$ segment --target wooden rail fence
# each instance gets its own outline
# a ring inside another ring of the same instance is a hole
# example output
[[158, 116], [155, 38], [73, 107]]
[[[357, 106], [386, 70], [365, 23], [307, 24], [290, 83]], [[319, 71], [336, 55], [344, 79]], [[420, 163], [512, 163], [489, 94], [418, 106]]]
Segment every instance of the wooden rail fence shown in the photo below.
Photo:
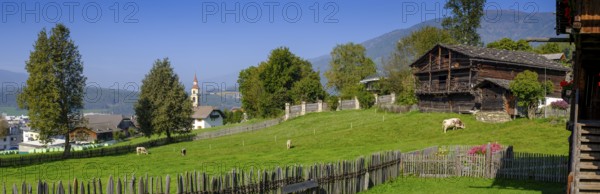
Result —
[[111, 176], [107, 179], [75, 180], [71, 182], [58, 182], [52, 183], [41, 181], [31, 183], [13, 184], [11, 189], [3, 185], [3, 193], [22, 194], [133, 194], [161, 194], [165, 193], [190, 194], [229, 193], [243, 194], [248, 193], [280, 193], [284, 186], [309, 181], [318, 182], [317, 188], [309, 188], [300, 193], [356, 193], [386, 182], [401, 176], [412, 175], [424, 177], [440, 177], [463, 176], [489, 178], [503, 178], [532, 180], [556, 182], [564, 182], [566, 175], [566, 156], [522, 153], [515, 153], [509, 148], [494, 153], [488, 152], [482, 155], [466, 153], [474, 146], [437, 146], [417, 151], [405, 153], [394, 151], [373, 154], [369, 157], [360, 157], [355, 160], [323, 164], [316, 164], [305, 167], [297, 165], [276, 168], [272, 170], [236, 169], [228, 173], [213, 176], [203, 172], [187, 172], [171, 176], [160, 177], [138, 176], [132, 175], [128, 177], [116, 178]]

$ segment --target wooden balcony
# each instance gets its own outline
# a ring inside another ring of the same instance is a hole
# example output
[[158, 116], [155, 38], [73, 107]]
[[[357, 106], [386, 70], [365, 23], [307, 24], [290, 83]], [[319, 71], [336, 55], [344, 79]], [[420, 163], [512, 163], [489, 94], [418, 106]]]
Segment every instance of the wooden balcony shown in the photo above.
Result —
[[442, 94], [465, 93], [471, 93], [472, 91], [471, 87], [470, 87], [468, 82], [461, 82], [453, 81], [444, 83], [440, 83], [440, 82], [436, 80], [431, 83], [427, 82], [422, 82], [417, 86], [416, 91], [417, 94]]
[[557, 8], [556, 26], [557, 34], [570, 34], [574, 32], [577, 32], [581, 34], [600, 34], [600, 1], [594, 0], [586, 0], [562, 1], [557, 1], [556, 9]]

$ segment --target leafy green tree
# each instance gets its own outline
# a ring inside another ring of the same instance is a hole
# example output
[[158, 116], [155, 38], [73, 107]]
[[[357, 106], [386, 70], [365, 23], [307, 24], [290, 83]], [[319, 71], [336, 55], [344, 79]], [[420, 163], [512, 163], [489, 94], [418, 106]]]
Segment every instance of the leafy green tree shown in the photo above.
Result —
[[266, 117], [272, 117], [282, 113], [286, 102], [315, 101], [318, 99], [324, 99], [325, 93], [321, 85], [314, 84], [320, 82], [319, 74], [312, 69], [312, 64], [290, 52], [288, 48], [282, 47], [272, 50], [266, 62], [262, 62], [256, 67], [250, 67], [241, 71], [238, 78], [238, 82], [242, 96], [242, 106], [251, 116]]
[[518, 74], [512, 82], [511, 80], [509, 87], [514, 96], [517, 98], [518, 105], [527, 108], [527, 116], [531, 119], [535, 117], [535, 111], [540, 100], [542, 100], [544, 96], [544, 86], [538, 80], [538, 74], [532, 71], [527, 70]]
[[8, 123], [5, 119], [4, 117], [0, 116], [0, 137], [4, 137], [9, 135], [9, 129], [10, 127]]
[[179, 77], [175, 74], [169, 60], [166, 58], [164, 59], [155, 61], [152, 68], [142, 81], [141, 89], [138, 101], [135, 106], [135, 110], [141, 129], [145, 136], [149, 137], [154, 134], [166, 134], [167, 138], [171, 141], [171, 135], [177, 133], [188, 133], [192, 128], [192, 121], [191, 116], [193, 113], [192, 102], [190, 101], [183, 84], [179, 81]]
[[542, 86], [545, 92], [545, 94], [552, 94], [554, 91], [554, 85], [552, 81], [548, 80], [544, 82], [543, 81]]
[[241, 111], [233, 111], [225, 110], [224, 113], [225, 117], [224, 120], [224, 124], [233, 124], [240, 123], [243, 119], [243, 112]]
[[328, 80], [327, 86], [336, 90], [344, 97], [356, 96], [361, 89], [359, 81], [370, 75], [376, 73], [376, 67], [374, 62], [366, 56], [366, 50], [361, 44], [347, 43], [349, 44], [337, 45], [331, 53], [332, 60], [330, 62], [330, 69], [325, 74]]
[[480, 20], [484, 13], [484, 7], [486, 0], [448, 0], [443, 8], [452, 10], [452, 16], [444, 18], [442, 22], [443, 28], [449, 30], [452, 35], [459, 43], [468, 45], [477, 46], [482, 45], [481, 38], [477, 31], [480, 26]]
[[322, 100], [326, 97], [326, 93], [323, 89], [323, 87], [320, 81], [319, 74], [318, 72], [314, 72], [300, 80], [295, 82], [290, 92], [294, 102], [299, 103], [303, 101], [309, 102], [313, 102], [317, 100]]
[[248, 68], [243, 70], [239, 73], [238, 80], [239, 88], [241, 95], [242, 93], [243, 98], [241, 98], [242, 106], [250, 115], [258, 115], [260, 104], [261, 98], [264, 93], [263, 85], [258, 75], [259, 73], [259, 68], [252, 66]]
[[508, 38], [502, 38], [502, 39], [492, 42], [488, 43], [486, 46], [487, 48], [491, 48], [507, 50], [514, 51], [528, 51], [530, 52], [534, 50], [527, 41], [523, 40], [513, 41], [512, 39]]
[[382, 93], [390, 93], [395, 92], [397, 96], [397, 102], [400, 104], [413, 104], [417, 103], [417, 99], [414, 93], [415, 91], [415, 83], [414, 78], [409, 66], [416, 58], [423, 55], [437, 44], [456, 44], [457, 42], [450, 34], [448, 31], [433, 27], [428, 26], [418, 30], [403, 38], [397, 43], [396, 49], [389, 59], [385, 64], [383, 68], [385, 74], [387, 78], [382, 83]]
[[441, 29], [434, 27], [430, 26], [426, 26], [411, 33], [411, 34], [400, 39], [396, 45], [396, 49], [393, 56], [396, 64], [400, 63], [401, 68], [407, 67], [416, 59], [420, 57], [433, 48], [436, 44], [446, 44], [450, 45], [459, 43], [454, 39], [448, 30]]
[[83, 63], [77, 47], [74, 42], [70, 37], [70, 32], [68, 28], [62, 24], [58, 24], [52, 29], [49, 38], [45, 28], [38, 34], [38, 38], [34, 45], [34, 50], [31, 52], [25, 68], [29, 72], [29, 77], [27, 81], [27, 86], [23, 88], [23, 92], [19, 94], [18, 99], [19, 107], [28, 110], [31, 128], [39, 130], [40, 136], [40, 140], [47, 142], [51, 141], [51, 136], [62, 135], [65, 137], [65, 146], [63, 157], [69, 157], [71, 145], [68, 133], [77, 126], [85, 122], [81, 110], [84, 104], [83, 101], [86, 78], [83, 74]]
[[563, 51], [560, 47], [558, 43], [554, 43], [550, 42], [551, 43], [545, 43], [540, 45], [536, 47], [535, 52], [541, 54], [547, 54], [558, 53], [562, 53]]

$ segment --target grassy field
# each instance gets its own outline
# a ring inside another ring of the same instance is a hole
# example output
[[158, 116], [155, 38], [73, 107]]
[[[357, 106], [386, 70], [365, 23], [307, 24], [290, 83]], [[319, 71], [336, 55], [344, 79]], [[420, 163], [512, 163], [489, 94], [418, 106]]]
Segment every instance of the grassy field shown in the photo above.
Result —
[[457, 178], [446, 178], [442, 179], [430, 178], [402, 177], [385, 184], [376, 186], [364, 193], [367, 194], [394, 194], [401, 193], [446, 194], [479, 193], [493, 194], [538, 193], [550, 194], [557, 193], [565, 193], [563, 185], [554, 183], [545, 183], [530, 181], [523, 181], [496, 179], [469, 178], [465, 177]]
[[[563, 124], [553, 125], [546, 121], [521, 119], [503, 124], [489, 124], [477, 122], [472, 115], [462, 115], [438, 113], [416, 113], [400, 114], [378, 113], [373, 110], [329, 112], [311, 114], [284, 122], [276, 126], [258, 131], [206, 140], [180, 143], [150, 149], [150, 155], [138, 156], [133, 153], [125, 155], [62, 161], [17, 168], [0, 168], [0, 182], [11, 183], [41, 179], [52, 181], [63, 180], [70, 180], [74, 177], [89, 179], [96, 177], [106, 178], [110, 175], [120, 176], [133, 174], [161, 176], [195, 170], [216, 174], [229, 171], [235, 167], [247, 169], [252, 168], [269, 168], [291, 164], [311, 164], [319, 162], [333, 162], [343, 159], [353, 159], [379, 151], [392, 150], [410, 151], [436, 145], [479, 144], [496, 141], [504, 145], [515, 145], [515, 151], [558, 154], [567, 154], [568, 148], [567, 140], [568, 134]], [[451, 131], [444, 135], [441, 128], [441, 120], [451, 117], [459, 117], [465, 122], [467, 129]], [[292, 150], [286, 150], [286, 139], [292, 139], [294, 146]], [[184, 157], [179, 154], [180, 148], [186, 148], [189, 154]]]

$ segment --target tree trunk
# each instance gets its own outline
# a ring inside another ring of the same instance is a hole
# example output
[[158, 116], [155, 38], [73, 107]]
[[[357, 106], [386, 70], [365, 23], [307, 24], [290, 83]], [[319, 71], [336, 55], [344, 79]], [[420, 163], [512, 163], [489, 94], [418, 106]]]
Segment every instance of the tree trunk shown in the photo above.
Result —
[[63, 158], [69, 158], [70, 156], [70, 152], [71, 148], [70, 141], [69, 133], [66, 133], [65, 136], [65, 142], [64, 147]]
[[170, 130], [166, 130], [167, 142], [170, 142], [168, 143], [172, 142], [171, 133], [171, 131]]
[[529, 120], [530, 119], [534, 119], [535, 117], [535, 105], [530, 105], [528, 108], [527, 112]]

